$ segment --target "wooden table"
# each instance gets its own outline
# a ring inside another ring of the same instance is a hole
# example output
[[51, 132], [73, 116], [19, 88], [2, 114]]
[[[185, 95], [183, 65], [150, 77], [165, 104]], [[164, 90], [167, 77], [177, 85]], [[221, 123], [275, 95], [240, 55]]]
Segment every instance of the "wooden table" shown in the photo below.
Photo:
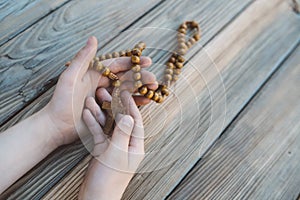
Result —
[[[64, 63], [70, 59], [86, 41], [87, 36], [94, 35], [99, 39], [99, 53], [130, 48], [139, 40], [143, 40], [149, 45], [144, 54], [151, 56], [155, 64], [149, 69], [159, 77], [163, 70], [158, 64], [164, 64], [170, 51], [174, 49], [177, 26], [185, 20], [197, 20], [200, 24], [203, 36], [199, 45], [194, 46], [186, 57], [189, 61], [185, 65], [181, 78], [176, 85], [172, 86], [173, 95], [161, 106], [153, 104], [141, 108], [146, 129], [146, 136], [145, 142], [147, 155], [141, 167], [142, 172], [135, 175], [124, 195], [124, 199], [293, 199], [299, 198], [300, 172], [300, 46], [300, 20], [298, 0], [217, 0], [184, 0], [97, 1], [63, 0], [25, 0], [20, 2], [0, 1], [0, 122], [2, 131], [42, 108], [50, 100], [58, 77], [64, 69]], [[0, 199], [76, 199], [80, 185], [89, 161], [91, 157], [79, 140], [73, 144], [59, 148], [31, 170], [1, 195]]]

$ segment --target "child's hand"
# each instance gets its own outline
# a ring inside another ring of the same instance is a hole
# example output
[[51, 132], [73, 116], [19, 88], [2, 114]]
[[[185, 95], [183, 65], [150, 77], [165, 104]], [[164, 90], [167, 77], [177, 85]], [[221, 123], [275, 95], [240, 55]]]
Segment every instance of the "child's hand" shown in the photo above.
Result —
[[[94, 99], [90, 96], [86, 101], [86, 105], [88, 109], [84, 109], [83, 117], [89, 129], [93, 135], [95, 144], [93, 154], [95, 156], [90, 165], [79, 195], [81, 199], [120, 199], [133, 175], [144, 156], [144, 132], [142, 118], [138, 109], [131, 95], [127, 91], [121, 92], [121, 99], [123, 104], [126, 108], [128, 115], [117, 115], [116, 124], [112, 137], [110, 140], [104, 135], [100, 124], [103, 125], [105, 121], [104, 115]], [[110, 101], [111, 97], [105, 89], [102, 88], [97, 91], [97, 95], [100, 101]]]
[[[55, 133], [51, 133], [54, 141], [57, 145], [67, 144], [78, 138], [78, 133], [84, 133], [86, 128], [81, 118], [85, 100], [87, 96], [94, 96], [97, 87], [109, 87], [109, 82], [108, 78], [101, 76], [100, 73], [93, 70], [88, 70], [89, 63], [95, 56], [97, 48], [97, 39], [94, 37], [90, 37], [86, 46], [78, 52], [78, 53], [72, 61], [70, 66], [63, 72], [59, 79], [52, 99], [42, 111], [44, 113], [48, 116], [49, 122], [55, 131]], [[122, 75], [125, 71], [130, 70], [131, 66], [130, 58], [120, 58], [103, 61], [104, 64], [109, 66], [111, 71], [119, 76], [118, 72]], [[157, 83], [153, 74], [149, 72], [144, 71], [143, 80], [146, 83], [152, 85], [153, 88], [157, 87]], [[146, 67], [151, 64], [151, 60], [145, 57], [141, 59], [141, 67]], [[144, 104], [149, 102], [144, 98], [138, 98], [136, 99], [139, 104]]]

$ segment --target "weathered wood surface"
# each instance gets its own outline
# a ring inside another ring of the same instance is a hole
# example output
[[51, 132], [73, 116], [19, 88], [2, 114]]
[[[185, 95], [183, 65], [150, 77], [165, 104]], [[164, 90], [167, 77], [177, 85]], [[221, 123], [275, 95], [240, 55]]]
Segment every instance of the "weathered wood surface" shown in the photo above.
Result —
[[0, 46], [20, 33], [30, 26], [35, 23], [43, 17], [55, 10], [70, 0], [51, 0], [53, 1], [46, 0], [30, 0], [14, 1], [10, 1], [6, 0], [0, 2]]
[[200, 160], [179, 185], [171, 194], [168, 199], [296, 199], [300, 192], [299, 188], [300, 182], [300, 133], [300, 103], [299, 105], [300, 93], [299, 89], [300, 81], [300, 45], [283, 65], [272, 77], [232, 124], [202, 160]]
[[42, 19], [14, 38], [2, 45], [0, 51], [0, 82], [0, 113], [6, 113], [0, 116], [0, 125], [4, 124], [7, 120], [13, 116], [23, 108], [54, 85], [53, 79], [59, 75], [64, 69], [64, 63], [71, 59], [80, 48], [85, 44], [87, 36], [94, 35], [98, 37], [101, 42], [99, 47], [109, 41], [137, 19], [148, 10], [161, 1], [153, 0], [149, 1], [145, 0], [134, 2], [131, 6], [126, 9], [128, 1], [98, 1], [94, 0], [87, 3], [84, 1], [74, 0], [61, 7], [50, 15]]
[[[217, 65], [224, 79], [227, 97], [227, 115], [223, 128], [219, 126], [224, 120], [223, 106], [224, 99], [222, 85], [211, 62], [204, 51], [200, 51], [201, 47], [195, 47], [193, 52], [188, 55], [189, 58], [193, 57], [183, 74], [183, 79], [175, 86], [177, 94], [181, 93], [178, 100], [186, 107], [182, 115], [185, 126], [178, 132], [176, 123], [179, 110], [174, 109], [175, 104], [169, 100], [164, 105], [170, 113], [165, 131], [154, 129], [153, 124], [160, 122], [162, 114], [157, 107], [151, 106], [153, 121], [148, 118], [147, 107], [142, 110], [145, 121], [147, 134], [158, 132], [157, 136], [146, 138], [147, 151], [158, 150], [164, 145], [173, 142], [167, 150], [161, 151], [156, 159], [150, 156], [145, 160], [146, 166], [152, 168], [162, 162], [165, 155], [176, 158], [173, 164], [161, 170], [149, 173], [137, 174], [132, 181], [124, 197], [136, 199], [144, 198], [148, 199], [165, 197], [184, 176], [193, 165], [215, 140], [223, 130], [239, 112], [261, 85], [262, 85], [299, 40], [299, 25], [297, 16], [290, 9], [288, 1], [260, 1], [254, 3], [241, 14], [251, 1], [217, 1], [213, 2], [201, 1], [164, 1], [128, 28], [135, 28], [147, 26], [166, 27], [174, 29], [185, 19], [194, 19], [200, 22], [204, 33], [202, 44], [207, 44], [206, 48]], [[87, 153], [81, 145], [76, 144], [61, 149], [49, 157], [5, 193], [9, 198], [42, 197], [56, 182], [61, 181], [43, 198], [76, 198], [76, 193], [82, 178], [88, 160]], [[64, 69], [58, 65], [69, 59], [84, 41], [87, 31], [82, 30], [77, 33], [73, 32], [75, 40], [65, 40], [73, 44], [81, 43], [64, 53], [65, 57], [55, 57], [41, 69], [39, 73], [27, 75], [28, 79], [33, 76], [34, 80], [26, 86], [27, 90], [34, 94], [30, 101], [34, 100], [33, 104], [29, 105], [15, 117], [6, 123], [3, 127], [8, 127], [29, 113], [38, 110], [51, 97], [51, 91], [43, 94], [42, 93], [52, 87], [53, 83], [41, 90], [35, 88], [37, 83], [46, 84], [46, 81], [58, 75]], [[137, 41], [137, 38], [128, 38], [133, 36], [140, 37], [128, 31], [122, 34], [113, 41], [109, 42], [101, 51], [127, 48]], [[150, 37], [151, 29], [149, 34], [140, 36], [146, 36], [146, 42], [154, 47], [172, 47], [173, 38], [164, 38], [162, 33], [157, 41]], [[47, 55], [48, 49], [44, 48], [44, 52], [37, 52], [36, 55], [44, 55], [35, 61], [43, 60], [60, 53], [67, 48], [64, 42], [64, 47], [59, 45], [53, 54]], [[166, 55], [160, 51], [149, 52], [159, 63]], [[18, 100], [12, 112], [17, 112], [27, 104]], [[195, 94], [191, 95], [191, 91], [184, 91], [185, 81], [194, 84], [192, 88]], [[99, 20], [85, 26], [88, 30], [97, 29]], [[45, 67], [51, 67], [51, 77], [46, 77], [41, 80], [37, 80], [40, 76], [49, 73]], [[75, 168], [67, 174], [66, 173], [84, 157], [86, 158]], [[217, 113], [212, 114], [211, 105], [217, 105]], [[184, 146], [190, 143], [191, 139], [195, 140], [190, 148]], [[178, 149], [187, 149], [178, 156]], [[55, 168], [56, 163], [62, 162], [66, 167], [62, 165]], [[65, 6], [56, 11], [64, 13]], [[46, 17], [43, 22], [53, 24]], [[198, 115], [195, 115], [194, 105], [198, 110]], [[107, 21], [101, 27], [109, 27]], [[96, 34], [100, 30], [93, 30], [92, 34]], [[52, 40], [48, 39], [46, 44], [50, 45]], [[32, 29], [33, 35], [39, 29]], [[203, 79], [199, 75], [199, 70], [203, 74]], [[155, 72], [161, 69], [151, 68]], [[195, 133], [194, 127], [200, 129]], [[190, 67], [190, 63], [194, 63], [194, 67]], [[42, 105], [34, 105], [42, 101]], [[39, 22], [36, 26], [43, 27]], [[46, 33], [50, 30], [45, 30], [42, 35]], [[119, 20], [121, 25], [125, 21]], [[212, 116], [215, 120], [210, 122]], [[237, 19], [231, 22], [237, 15]], [[34, 99], [41, 94], [40, 98]], [[206, 133], [207, 129], [212, 132]], [[130, 33], [126, 38], [126, 33]]]
[[[215, 34], [219, 32], [222, 27], [231, 21], [250, 1], [246, 1], [242, 3], [238, 1], [234, 1], [230, 4], [228, 4], [224, 1], [221, 3], [216, 3], [215, 7], [210, 8], [205, 2], [207, 1], [199, 2], [196, 6], [203, 8], [198, 10], [193, 10], [193, 1], [190, 1], [188, 9], [194, 12], [187, 12], [180, 13], [180, 19], [166, 20], [165, 15], [158, 15], [154, 17], [158, 18], [153, 22], [158, 26], [170, 27], [170, 28], [174, 29], [185, 19], [194, 19], [203, 24], [202, 28], [204, 33], [203, 43], [205, 43], [211, 39]], [[66, 161], [65, 157], [68, 157], [70, 153], [75, 147], [71, 145], [68, 148], [60, 150], [64, 153], [57, 153], [57, 156], [49, 157], [44, 161], [48, 163], [49, 167], [45, 169], [42, 169], [42, 165], [39, 166], [28, 175], [26, 184], [22, 184], [24, 179], [18, 183], [16, 185], [6, 192], [6, 196], [13, 193], [11, 198], [22, 197], [22, 192], [29, 190], [28, 188], [35, 188], [44, 191], [50, 188], [52, 184], [59, 180], [70, 166], [73, 166], [77, 164], [77, 160], [88, 154], [83, 147], [77, 144], [76, 148], [81, 148], [81, 151], [76, 154], [73, 162]], [[19, 120], [29, 115], [33, 112], [39, 109], [47, 102], [51, 95], [51, 92], [47, 92], [32, 103], [1, 128], [3, 130], [15, 123]], [[164, 2], [163, 7], [157, 7], [160, 9], [160, 13], [169, 8], [167, 14], [172, 13], [175, 7], [177, 9], [185, 4], [181, 2], [176, 2], [176, 4], [168, 2]], [[145, 26], [152, 21], [151, 16], [155, 16], [156, 8], [140, 20], [142, 24], [145, 18], [147, 21], [142, 25], [137, 26]], [[60, 169], [56, 168], [57, 176], [52, 176], [51, 166], [61, 162], [69, 167]], [[124, 44], [122, 48], [127, 48], [131, 45]], [[154, 53], [154, 60], [157, 60], [158, 55]], [[220, 23], [215, 23], [214, 15]], [[226, 12], [229, 8], [233, 12]], [[195, 47], [196, 51], [201, 47]], [[49, 175], [54, 179], [48, 179]], [[45, 181], [36, 182], [41, 179]], [[20, 187], [18, 191], [14, 189]], [[40, 195], [43, 193], [41, 192], [36, 195]], [[187, 56], [191, 57], [192, 53]], [[160, 24], [163, 20], [164, 24]], [[164, 36], [161, 40], [165, 40]], [[34, 192], [32, 195], [36, 197]], [[228, 6], [224, 6], [225, 3]], [[110, 44], [106, 45], [110, 47]], [[71, 183], [71, 181], [67, 183]], [[211, 9], [204, 9], [209, 8]]]
[[[219, 68], [224, 79], [227, 97], [227, 110], [224, 128], [246, 104], [251, 97], [296, 45], [299, 40], [298, 34], [300, 29], [297, 16], [292, 12], [288, 2], [273, 1], [273, 2], [262, 1], [256, 2], [206, 46], [207, 50]], [[180, 82], [176, 87], [177, 93], [184, 97], [181, 102], [186, 113], [182, 115], [185, 124], [180, 133], [176, 132], [176, 115], [178, 111], [171, 111], [177, 105], [170, 101], [165, 102], [165, 108], [168, 108], [170, 124], [161, 132], [157, 136], [146, 139], [146, 147], [148, 151], [159, 149], [169, 141], [175, 142], [166, 150], [161, 152], [155, 157], [146, 158], [144, 168], [145, 170], [160, 164], [165, 163], [166, 155], [177, 160], [171, 165], [161, 170], [149, 173], [137, 174], [132, 181], [123, 199], [151, 199], [162, 198], [175, 187], [177, 183], [207, 149], [223, 130], [219, 126], [223, 119], [222, 110], [218, 110], [219, 117], [210, 123], [209, 119], [212, 113], [208, 109], [211, 103], [209, 96], [209, 92], [205, 86], [211, 89], [211, 96], [217, 105], [222, 103], [222, 86], [215, 74], [205, 52], [200, 51], [191, 61], [203, 75], [208, 83], [206, 86], [197, 73], [191, 69], [184, 71], [183, 77], [195, 84], [193, 88], [201, 105], [195, 105], [194, 96], [181, 85], [185, 81]], [[66, 176], [63, 187], [58, 184], [49, 194], [48, 198], [53, 195], [56, 199], [66, 197], [64, 190], [72, 189], [72, 184], [77, 183], [82, 177], [76, 176], [78, 169]], [[152, 123], [157, 124], [162, 121], [163, 114], [152, 106], [154, 122], [146, 118], [146, 134], [157, 132], [157, 127], [148, 125]], [[185, 145], [190, 142], [189, 137], [196, 141], [189, 148]], [[193, 106], [198, 106], [200, 115], [195, 115], [195, 109], [191, 110]], [[135, 42], [128, 37], [124, 38], [130, 44]], [[145, 108], [142, 112], [145, 117], [149, 109]], [[209, 134], [204, 134], [210, 124]], [[86, 165], [86, 160], [81, 164], [83, 169]], [[156, 42], [166, 44], [169, 40]], [[195, 126], [199, 133], [195, 134]], [[155, 25], [156, 19], [151, 21]], [[199, 128], [197, 123], [202, 124]], [[180, 154], [179, 160], [177, 154]]]

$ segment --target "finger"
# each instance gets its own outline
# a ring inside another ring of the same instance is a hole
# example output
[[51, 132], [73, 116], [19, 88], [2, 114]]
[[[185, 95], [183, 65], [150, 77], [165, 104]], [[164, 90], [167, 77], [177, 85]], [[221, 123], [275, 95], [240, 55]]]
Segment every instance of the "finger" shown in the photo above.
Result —
[[109, 93], [105, 88], [98, 88], [96, 92], [96, 96], [99, 103], [101, 104], [105, 101], [110, 102], [112, 101], [112, 97]]
[[141, 96], [133, 96], [133, 98], [137, 106], [141, 106], [149, 104], [151, 101], [151, 100], [145, 97]]
[[90, 111], [91, 110], [85, 109], [83, 111], [83, 119], [91, 133], [93, 136], [95, 145], [96, 144], [105, 142], [106, 138], [104, 135], [103, 131], [101, 127], [96, 120]]
[[97, 50], [97, 39], [93, 36], [88, 39], [88, 40], [85, 47], [82, 48], [75, 56], [72, 60], [71, 63], [70, 68], [69, 66], [66, 70], [66, 72], [70, 73], [73, 77], [79, 76], [79, 78], [82, 78], [87, 71], [89, 66], [90, 61], [94, 58]]
[[119, 148], [123, 150], [128, 151], [128, 148], [129, 142], [133, 128], [134, 124], [134, 121], [131, 116], [127, 115], [118, 114], [117, 117], [116, 121], [116, 126], [113, 133], [112, 137], [111, 142]]
[[132, 116], [134, 121], [134, 125], [133, 130], [131, 136], [130, 143], [129, 145], [137, 150], [137, 152], [143, 153], [144, 151], [144, 130], [142, 117], [139, 110], [136, 105], [132, 97], [128, 91], [123, 91], [121, 94], [121, 98], [123, 105], [125, 105], [127, 108], [127, 112]]
[[[118, 73], [124, 71], [130, 70], [131, 69], [133, 64], [132, 65], [131, 58], [129, 57], [121, 57], [117, 58], [109, 59], [102, 61], [103, 65], [108, 66], [113, 73]], [[146, 68], [144, 67], [149, 67], [152, 63], [152, 62], [151, 58], [142, 56], [141, 58], [140, 65], [141, 67]]]
[[104, 126], [106, 118], [104, 113], [103, 112], [100, 108], [100, 106], [96, 103], [95, 98], [91, 97], [87, 97], [86, 102], [85, 104], [88, 109], [90, 110], [94, 117], [97, 121], [99, 123], [103, 126]]

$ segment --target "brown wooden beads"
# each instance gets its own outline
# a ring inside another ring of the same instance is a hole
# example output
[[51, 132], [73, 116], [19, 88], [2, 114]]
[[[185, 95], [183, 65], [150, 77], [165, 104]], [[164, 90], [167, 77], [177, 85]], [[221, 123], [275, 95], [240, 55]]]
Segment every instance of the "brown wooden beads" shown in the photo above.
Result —
[[[187, 50], [193, 46], [196, 42], [200, 40], [200, 29], [198, 23], [195, 21], [186, 21], [179, 26], [178, 30], [177, 39], [178, 45], [176, 50], [167, 62], [163, 80], [156, 91], [152, 90], [142, 83], [142, 77], [140, 63], [140, 57], [143, 51], [146, 47], [146, 44], [143, 42], [139, 42], [133, 49], [123, 50], [119, 52], [108, 53], [94, 58], [90, 63], [90, 67], [99, 72], [113, 81], [112, 84], [115, 87], [121, 87], [121, 82], [116, 74], [112, 73], [109, 68], [103, 65], [101, 62], [102, 60], [126, 56], [131, 58], [132, 65], [131, 70], [133, 74], [132, 78], [134, 82], [134, 87], [135, 91], [138, 91], [140, 95], [144, 96], [158, 103], [162, 103], [169, 94], [168, 88], [172, 82], [176, 81], [178, 78], [184, 65], [185, 60], [183, 56], [186, 54]], [[186, 40], [188, 29], [195, 33], [187, 40]], [[70, 65], [69, 61], [66, 65]]]

